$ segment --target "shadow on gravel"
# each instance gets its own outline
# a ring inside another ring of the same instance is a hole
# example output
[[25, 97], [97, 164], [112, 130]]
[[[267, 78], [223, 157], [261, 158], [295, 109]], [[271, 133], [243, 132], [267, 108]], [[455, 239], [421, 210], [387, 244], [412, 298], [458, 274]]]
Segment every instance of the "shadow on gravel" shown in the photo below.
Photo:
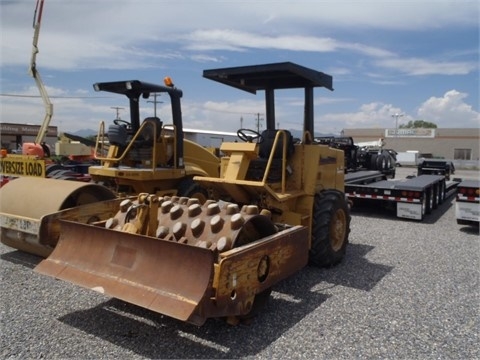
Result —
[[369, 262], [364, 256], [374, 248], [366, 245], [350, 244], [344, 263], [329, 269], [322, 269], [309, 266], [276, 286], [266, 308], [248, 325], [230, 326], [222, 320], [210, 319], [200, 328], [113, 298], [93, 308], [68, 314], [58, 319], [62, 322], [147, 358], [162, 358], [181, 359], [190, 358], [203, 359], [226, 358], [239, 358], [256, 355], [272, 344], [331, 297], [325, 290], [339, 285], [369, 291], [391, 271], [392, 267]]
[[450, 196], [450, 197], [445, 199], [443, 203], [442, 203], [435, 209], [429, 214], [426, 215], [423, 221], [423, 223], [428, 224], [435, 224], [453, 205], [454, 207], [454, 201], [452, 201], [456, 198], [454, 196]]
[[[59, 318], [61, 322], [133, 352], [145, 358], [185, 359], [189, 358], [202, 359], [211, 359], [240, 358], [257, 354], [269, 346], [303, 318], [326, 300], [328, 296], [320, 294], [310, 293], [297, 295], [295, 301], [275, 298], [273, 295], [264, 311], [252, 321], [250, 325], [231, 326], [222, 320], [216, 319], [210, 319], [201, 327], [185, 323], [115, 299], [110, 300], [94, 308], [69, 314]], [[101, 353], [97, 354], [102, 357]]]
[[375, 248], [373, 246], [360, 244], [349, 244], [346, 256], [343, 262], [336, 266], [331, 268], [325, 269], [309, 266], [302, 270], [301, 274], [301, 284], [296, 284], [296, 277], [287, 279], [278, 285], [279, 292], [280, 291], [297, 296], [299, 292], [302, 293], [301, 288], [306, 288], [308, 290], [324, 282], [336, 286], [342, 286], [365, 291], [370, 291], [386, 276], [392, 271], [394, 267], [370, 262], [365, 256], [369, 252]]
[[477, 226], [462, 226], [459, 230], [463, 233], [470, 235], [480, 235], [479, 227]]
[[390, 206], [386, 204], [382, 204], [376, 201], [362, 200], [355, 201], [351, 209], [351, 215], [360, 215], [366, 217], [374, 218], [389, 219], [393, 220], [397, 219], [396, 216], [396, 210]]
[[27, 267], [31, 269], [35, 268], [43, 259], [42, 257], [16, 250], [18, 251], [15, 251], [3, 254], [0, 257], [2, 260]]
[[[344, 262], [338, 266], [328, 270], [322, 270], [325, 274], [325, 281], [334, 284], [366, 291], [370, 291], [386, 276], [392, 271], [394, 267], [382, 264], [374, 263], [370, 262], [366, 257], [367, 253], [374, 249], [374, 246], [359, 244], [349, 244]], [[316, 269], [317, 271], [322, 269]]]

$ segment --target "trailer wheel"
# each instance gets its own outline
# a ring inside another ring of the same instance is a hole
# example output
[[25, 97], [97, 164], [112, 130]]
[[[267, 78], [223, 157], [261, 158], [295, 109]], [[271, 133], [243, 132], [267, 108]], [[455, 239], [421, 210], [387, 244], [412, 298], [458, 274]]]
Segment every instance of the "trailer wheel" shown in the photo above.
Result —
[[427, 198], [427, 194], [425, 193], [422, 198], [421, 214], [421, 218], [420, 221], [422, 221], [427, 212], [427, 204], [428, 200]]
[[385, 157], [386, 161], [386, 165], [385, 170], [387, 170], [395, 167], [394, 164], [394, 160], [390, 154], [387, 150], [382, 150], [382, 155]]
[[309, 262], [313, 265], [320, 267], [330, 267], [340, 262], [343, 258], [345, 254], [350, 230], [350, 222], [351, 218], [347, 202], [343, 193], [336, 190], [327, 190], [315, 195], [313, 210], [311, 248], [309, 254]]
[[386, 156], [382, 153], [378, 155], [376, 161], [376, 169], [380, 171], [383, 171], [388, 169], [389, 167], [388, 160]]
[[440, 181], [438, 184], [437, 194], [438, 204], [439, 205], [443, 203], [445, 199], [445, 183], [444, 181]]
[[441, 182], [437, 182], [433, 187], [433, 208], [436, 209], [439, 205], [441, 202], [441, 197], [440, 199], [441, 191]]
[[177, 192], [179, 196], [193, 198], [195, 198], [199, 200], [201, 204], [204, 204], [208, 198], [208, 192], [201, 185], [197, 183], [191, 178], [187, 178], [182, 180], [178, 186]]
[[435, 206], [435, 195], [433, 189], [433, 185], [426, 190], [426, 212], [427, 214], [431, 213]]

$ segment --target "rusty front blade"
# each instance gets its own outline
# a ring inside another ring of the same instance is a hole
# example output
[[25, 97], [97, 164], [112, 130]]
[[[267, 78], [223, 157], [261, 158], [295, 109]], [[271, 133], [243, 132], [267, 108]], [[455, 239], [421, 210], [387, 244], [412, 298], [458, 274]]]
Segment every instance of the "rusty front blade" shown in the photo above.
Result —
[[66, 221], [62, 221], [60, 239], [52, 254], [35, 268], [37, 272], [70, 282], [175, 318], [183, 321], [187, 321], [210, 287], [213, 271], [214, 255], [211, 250], [159, 239], [117, 231], [95, 226]]

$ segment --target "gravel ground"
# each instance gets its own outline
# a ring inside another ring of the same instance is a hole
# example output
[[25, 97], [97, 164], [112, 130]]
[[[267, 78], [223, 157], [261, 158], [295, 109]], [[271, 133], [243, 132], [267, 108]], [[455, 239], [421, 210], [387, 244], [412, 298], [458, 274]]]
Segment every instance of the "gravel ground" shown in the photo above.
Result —
[[[208, 320], [202, 328], [191, 325], [32, 272], [41, 259], [0, 245], [1, 304], [0, 341], [0, 358], [5, 359], [94, 359], [194, 358], [198, 359], [225, 358], [280, 359], [480, 359], [480, 341], [480, 250], [478, 230], [455, 224], [454, 199], [451, 197], [421, 223], [396, 219], [392, 214], [379, 209], [356, 209], [352, 215], [350, 242], [344, 262], [331, 269], [306, 268], [275, 287], [266, 309], [249, 325], [230, 326], [219, 320]], [[463, 176], [459, 170], [455, 176]]]

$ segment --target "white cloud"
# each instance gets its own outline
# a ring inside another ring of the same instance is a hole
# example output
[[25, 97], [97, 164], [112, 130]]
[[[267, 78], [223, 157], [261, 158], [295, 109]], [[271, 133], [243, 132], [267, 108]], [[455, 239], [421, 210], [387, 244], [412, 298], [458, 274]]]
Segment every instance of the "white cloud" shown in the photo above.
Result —
[[[203, 2], [179, 1], [145, 2], [141, 4], [133, 0], [111, 0], [96, 2], [78, 0], [70, 2], [46, 2], [39, 44], [43, 66], [56, 69], [99, 68], [145, 68], [159, 60], [187, 56], [176, 52], [147, 50], [146, 44], [170, 43], [191, 51], [219, 50], [242, 51], [249, 49], [274, 49], [296, 51], [329, 52], [345, 50], [373, 57], [395, 56], [389, 50], [362, 43], [344, 41], [325, 36], [317, 35], [336, 29], [353, 32], [357, 29], [407, 29], [411, 31], [417, 29], [442, 28], [454, 25], [459, 27], [478, 23], [478, 4], [474, 1], [463, 1], [461, 5], [447, 0], [433, 2], [428, 0], [406, 1], [393, 0], [389, 1], [372, 0], [356, 4], [350, 0], [312, 2], [308, 1], [297, 1], [294, 7], [290, 1], [219, 1]], [[0, 3], [2, 14], [2, 61], [3, 65], [25, 64], [31, 48], [33, 7], [31, 1], [19, 0], [15, 2]], [[427, 72], [432, 62], [421, 63], [421, 59], [405, 59], [402, 64], [390, 59], [380, 65], [387, 67], [408, 68], [414, 75], [416, 67]], [[455, 73], [469, 71], [471, 63], [446, 63], [437, 65], [450, 71], [454, 65], [458, 68]]]
[[[348, 0], [325, 1], [297, 0], [294, 7], [290, 0], [258, 0], [197, 2], [189, 0], [148, 1], [141, 3], [135, 0], [73, 1], [47, 1], [39, 43], [38, 65], [42, 75], [50, 73], [56, 78], [45, 83], [63, 84], [59, 88], [47, 87], [51, 96], [79, 94], [91, 94], [91, 86], [79, 93], [76, 89], [82, 85], [68, 86], [86, 73], [81, 71], [87, 69], [91, 78], [99, 75], [98, 69], [123, 71], [106, 73], [107, 77], [133, 73], [148, 76], [157, 76], [157, 69], [168, 69], [169, 73], [182, 72], [177, 81], [185, 91], [183, 110], [186, 123], [192, 122], [200, 127], [236, 129], [242, 112], [264, 111], [263, 96], [257, 102], [231, 101], [223, 101], [230, 95], [225, 91], [209, 88], [189, 75], [200, 72], [198, 63], [216, 64], [230, 62], [234, 66], [242, 60], [263, 61], [271, 56], [276, 61], [298, 61], [314, 68], [331, 69], [337, 92], [316, 102], [321, 105], [317, 116], [322, 128], [373, 127], [394, 123], [390, 113], [401, 112], [401, 108], [418, 109], [418, 114], [407, 114], [402, 120], [423, 118], [443, 126], [451, 126], [453, 119], [460, 119], [462, 127], [478, 126], [478, 100], [473, 107], [467, 104], [466, 92], [478, 97], [478, 90], [472, 90], [478, 71], [478, 35], [458, 41], [440, 42], [440, 47], [419, 51], [415, 36], [425, 30], [436, 30], [440, 39], [443, 31], [454, 29], [478, 30], [479, 1], [427, 0], [371, 0], [359, 2]], [[24, 87], [24, 94], [38, 94], [26, 72], [31, 52], [33, 3], [29, 0], [0, 1], [2, 40], [0, 44], [2, 92], [13, 93]], [[90, 122], [96, 130], [99, 119], [113, 119], [113, 111], [108, 107], [118, 105], [115, 100], [105, 101], [103, 105], [87, 99], [64, 99], [55, 99], [53, 123], [69, 124], [72, 131]], [[10, 99], [2, 97], [1, 117], [7, 121], [42, 120], [43, 107], [40, 99]], [[448, 75], [458, 89], [439, 98], [430, 97], [436, 89], [429, 80], [430, 75]], [[277, 101], [277, 117], [297, 121], [297, 101]], [[375, 99], [389, 102], [389, 92], [409, 91], [416, 92], [408, 97], [418, 99], [414, 104], [386, 104]], [[416, 83], [412, 76], [422, 76], [422, 84]], [[364, 105], [355, 110], [350, 107], [353, 102]]]
[[338, 132], [338, 129], [347, 128], [395, 128], [395, 119], [392, 115], [398, 113], [403, 115], [399, 120], [398, 126], [412, 120], [422, 120], [435, 123], [440, 128], [456, 128], [460, 123], [463, 127], [480, 128], [480, 113], [474, 110], [473, 107], [464, 101], [469, 96], [456, 90], [449, 90], [441, 97], [432, 97], [428, 99], [420, 105], [416, 114], [409, 114], [402, 109], [391, 104], [387, 104], [376, 102], [361, 105], [357, 112], [322, 114], [316, 122], [322, 124], [322, 128], [327, 129], [331, 132]]
[[191, 60], [202, 63], [217, 63], [222, 61], [223, 59], [223, 57], [219, 56], [213, 56], [202, 54], [197, 54], [199, 55], [194, 55], [190, 57]]
[[376, 61], [375, 63], [379, 66], [396, 70], [409, 75], [432, 75], [436, 74], [445, 75], [465, 75], [478, 69], [478, 63], [472, 62], [456, 61], [458, 62], [450, 61], [439, 61], [415, 58], [401, 59], [396, 59], [390, 58]]
[[[342, 113], [328, 114], [321, 116], [322, 122], [325, 121], [335, 123], [337, 128], [384, 128], [395, 127], [395, 122], [391, 115], [398, 113], [404, 113], [401, 109], [390, 104], [385, 104], [378, 102], [373, 102], [371, 103], [361, 105], [357, 112], [351, 113]], [[407, 114], [401, 119], [404, 121], [411, 119]]]
[[299, 36], [293, 35], [277, 36], [261, 35], [242, 31], [219, 29], [210, 29], [208, 30], [201, 30], [195, 31], [183, 37], [188, 43], [185, 47], [191, 50], [221, 50], [242, 51], [248, 48], [263, 49], [275, 49], [297, 51], [331, 52], [337, 50], [340, 44], [333, 39], [327, 38], [308, 36]]
[[[395, 119], [391, 116], [397, 112], [405, 115], [399, 119], [399, 125], [412, 120], [420, 119], [436, 123], [440, 128], [457, 127], [456, 123], [461, 121], [462, 127], [478, 128], [480, 124], [480, 114], [464, 101], [468, 95], [451, 89], [441, 97], [431, 97], [420, 105], [416, 114], [409, 114], [399, 107], [379, 102], [373, 102], [361, 105], [355, 112], [316, 113], [316, 130], [325, 133], [337, 133], [346, 128], [395, 128]], [[242, 125], [247, 128], [256, 128], [257, 113], [264, 119], [264, 100], [240, 100], [231, 102], [225, 101], [220, 102], [208, 101], [201, 103], [184, 100], [182, 106], [185, 127], [210, 130], [235, 131]], [[82, 129], [89, 128], [96, 131], [100, 121], [110, 122], [114, 117], [114, 111], [110, 108], [116, 104], [112, 99], [80, 98], [68, 98], [69, 93], [63, 89], [49, 87], [48, 91], [52, 95], [54, 104], [54, 114], [51, 124], [58, 126], [60, 130], [72, 132]], [[40, 98], [24, 97], [3, 97], [2, 102], [2, 117], [10, 122], [40, 124], [43, 119], [44, 109]], [[288, 99], [277, 103], [276, 116], [282, 127], [300, 129], [302, 121], [298, 114], [303, 102]], [[320, 97], [314, 102], [321, 106], [332, 106], [339, 102], [348, 103], [354, 99]], [[169, 123], [171, 115], [169, 104], [162, 104], [158, 109], [158, 113], [165, 123]], [[34, 96], [38, 94], [34, 86], [17, 95]], [[148, 104], [142, 104], [141, 110], [143, 118], [152, 110]], [[128, 117], [128, 108], [122, 111], [122, 118]], [[295, 106], [296, 111], [288, 110], [290, 105]]]
[[419, 119], [436, 123], [440, 127], [444, 127], [448, 128], [457, 127], [459, 122], [465, 127], [480, 128], [480, 113], [472, 108], [472, 106], [464, 102], [468, 95], [455, 90], [449, 90], [441, 97], [431, 97], [422, 104], [421, 105], [418, 110], [418, 115]]

